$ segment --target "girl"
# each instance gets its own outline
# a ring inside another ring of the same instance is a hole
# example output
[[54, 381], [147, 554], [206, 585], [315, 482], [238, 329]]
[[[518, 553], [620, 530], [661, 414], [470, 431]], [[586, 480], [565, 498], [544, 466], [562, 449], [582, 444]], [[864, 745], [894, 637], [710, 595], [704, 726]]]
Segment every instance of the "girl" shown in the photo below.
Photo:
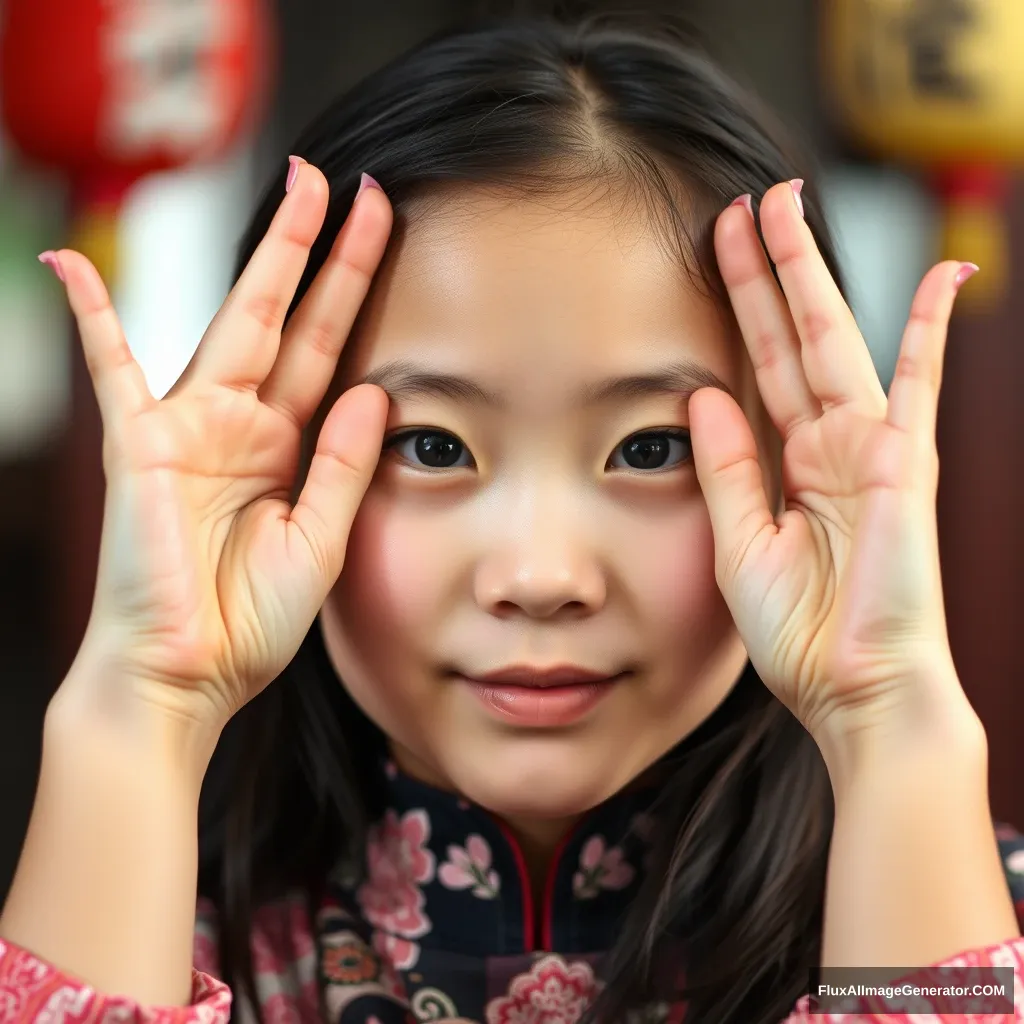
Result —
[[[459, 1019], [491, 1023], [808, 1021], [810, 967], [871, 965], [891, 979], [931, 966], [1002, 964], [1023, 979], [1024, 951], [987, 806], [985, 736], [957, 680], [946, 636], [936, 543], [934, 418], [946, 325], [957, 288], [975, 267], [943, 262], [927, 275], [914, 302], [895, 383], [886, 398], [841, 292], [817, 194], [754, 105], [669, 27], [642, 29], [631, 19], [478, 23], [430, 40], [363, 81], [308, 129], [244, 238], [237, 282], [181, 379], [161, 402], [150, 396], [94, 268], [73, 250], [42, 254], [66, 283], [104, 419], [107, 503], [94, 611], [77, 660], [48, 708], [39, 794], [1, 926], [2, 1020], [221, 1022], [234, 1019], [364, 1024]], [[994, 1004], [852, 1000], [859, 1021], [901, 1009], [1012, 1011], [1012, 996]]]

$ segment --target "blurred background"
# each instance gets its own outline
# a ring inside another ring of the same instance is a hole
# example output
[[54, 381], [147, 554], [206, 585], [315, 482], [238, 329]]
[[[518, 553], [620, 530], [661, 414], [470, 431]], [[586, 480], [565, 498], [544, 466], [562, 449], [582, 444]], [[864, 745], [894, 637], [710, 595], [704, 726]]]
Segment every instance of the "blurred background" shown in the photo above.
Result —
[[[34, 793], [44, 708], [76, 652], [91, 605], [103, 495], [99, 417], [61, 288], [35, 254], [70, 243], [91, 253], [110, 285], [130, 342], [157, 397], [173, 385], [229, 288], [236, 241], [259, 189], [283, 168], [290, 140], [337, 91], [454, 18], [477, 10], [546, 9], [546, 4], [480, 4], [462, 0], [128, 0], [0, 0], [0, 882], [1, 901], [15, 866]], [[1024, 2], [1014, 0], [678, 0], [614, 6], [677, 11], [689, 17], [721, 60], [764, 99], [821, 160], [829, 215], [839, 242], [853, 305], [884, 382], [888, 384], [913, 291], [927, 267], [946, 254], [983, 266], [959, 301], [947, 355], [939, 433], [942, 468], [939, 514], [948, 621], [960, 676], [990, 735], [992, 796], [996, 817], [1024, 829], [1024, 750], [1018, 737], [1024, 720], [1019, 644], [1024, 627], [1024, 371], [1024, 197], [1019, 166], [1024, 157]], [[601, 9], [602, 3], [561, 3], [559, 10]]]

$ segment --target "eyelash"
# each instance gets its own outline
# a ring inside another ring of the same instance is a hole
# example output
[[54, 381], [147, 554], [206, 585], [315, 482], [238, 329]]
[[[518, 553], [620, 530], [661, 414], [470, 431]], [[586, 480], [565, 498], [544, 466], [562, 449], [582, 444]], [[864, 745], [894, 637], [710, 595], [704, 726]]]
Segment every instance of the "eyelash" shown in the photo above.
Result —
[[[385, 439], [382, 448], [383, 452], [390, 451], [407, 439], [427, 434], [456, 441], [471, 458], [468, 447], [455, 435], [449, 432], [434, 428], [407, 428], [392, 435]], [[640, 438], [665, 437], [690, 444], [690, 431], [684, 428], [666, 427], [639, 431], [628, 436], [615, 448], [616, 452], [629, 442]], [[690, 463], [692, 459], [692, 452], [674, 465], [647, 470], [625, 467], [625, 471], [638, 475], [653, 475], [670, 471]], [[474, 468], [470, 466], [430, 467], [413, 463], [401, 456], [407, 464], [426, 472], [440, 473], [455, 469]], [[613, 467], [621, 470], [623, 467]]]

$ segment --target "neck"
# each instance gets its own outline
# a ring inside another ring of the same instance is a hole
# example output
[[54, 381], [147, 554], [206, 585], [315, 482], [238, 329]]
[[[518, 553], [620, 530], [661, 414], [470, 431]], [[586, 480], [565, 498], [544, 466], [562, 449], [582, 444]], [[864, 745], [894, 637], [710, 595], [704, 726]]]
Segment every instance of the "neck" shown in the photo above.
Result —
[[570, 817], [550, 819], [534, 819], [514, 817], [502, 819], [515, 839], [523, 855], [533, 894], [535, 906], [543, 906], [544, 890], [551, 865], [560, 844], [582, 815], [575, 815]]

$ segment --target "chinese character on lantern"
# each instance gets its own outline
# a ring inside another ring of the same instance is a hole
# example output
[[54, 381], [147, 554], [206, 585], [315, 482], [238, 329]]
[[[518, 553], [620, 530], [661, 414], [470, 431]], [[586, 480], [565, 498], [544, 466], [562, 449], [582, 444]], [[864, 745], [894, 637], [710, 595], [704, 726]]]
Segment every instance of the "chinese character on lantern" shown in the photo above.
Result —
[[244, 31], [236, 8], [197, 0], [167, 0], [143, 4], [113, 3], [112, 14], [103, 27], [102, 51], [111, 68], [110, 81], [116, 85], [101, 130], [113, 149], [130, 157], [160, 149], [192, 157], [217, 146], [228, 129], [226, 120], [232, 110], [232, 70], [229, 63], [210, 58], [237, 45]]
[[967, 290], [987, 287], [992, 295], [1004, 284], [1007, 259], [1003, 212], [1010, 171], [1024, 159], [1024, 0], [821, 0], [826, 29], [823, 67], [842, 119], [855, 138], [883, 158], [911, 163], [929, 172], [946, 207], [946, 245], [948, 257], [978, 262], [987, 269]]
[[1, 0], [0, 5], [0, 100], [4, 124], [17, 149], [28, 159], [66, 171], [72, 186], [71, 244], [91, 256], [107, 277], [114, 273], [116, 215], [127, 190], [143, 176], [212, 159], [223, 154], [253, 127], [266, 102], [271, 75], [270, 0], [38, 0]]
[[961, 39], [975, 29], [978, 13], [968, 0], [925, 0], [912, 5], [899, 27], [909, 58], [909, 78], [911, 89], [920, 96], [930, 96], [960, 103], [973, 103], [979, 99], [980, 90], [977, 78], [957, 66], [956, 53]]

